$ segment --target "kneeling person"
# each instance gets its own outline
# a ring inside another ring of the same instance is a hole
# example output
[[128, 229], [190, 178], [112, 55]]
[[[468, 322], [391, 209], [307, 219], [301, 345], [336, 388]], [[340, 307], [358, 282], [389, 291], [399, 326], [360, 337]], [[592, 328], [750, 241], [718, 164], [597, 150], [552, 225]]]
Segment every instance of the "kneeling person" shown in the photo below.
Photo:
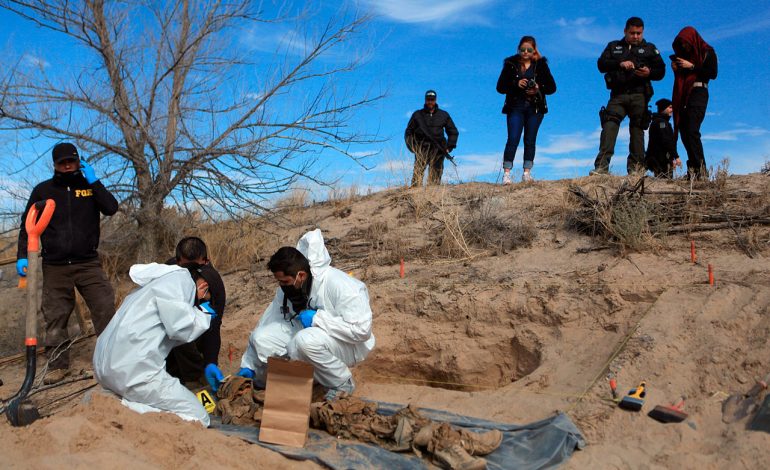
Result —
[[187, 267], [152, 264], [132, 266], [129, 272], [131, 278], [139, 287], [128, 295], [115, 315], [97, 341], [93, 360], [96, 379], [105, 388], [123, 397], [124, 404], [137, 412], [166, 411], [174, 413], [186, 420], [199, 420], [204, 426], [209, 426], [209, 416], [194, 394], [166, 372], [165, 361], [171, 349], [175, 346], [193, 341], [209, 328], [213, 310], [205, 300], [208, 288], [204, 273], [199, 266], [192, 264]]
[[[328, 389], [327, 398], [331, 398], [342, 392], [352, 393], [355, 387], [349, 367], [364, 360], [376, 343], [372, 332], [372, 315], [367, 288], [364, 283], [333, 267], [320, 230], [305, 233], [295, 248], [281, 247], [269, 260], [268, 267], [280, 285], [275, 297], [262, 316], [256, 328], [250, 335], [248, 347], [242, 358], [239, 375], [252, 378], [257, 386], [265, 387], [268, 357], [285, 357], [310, 363], [315, 367], [314, 379]], [[207, 377], [215, 389], [222, 378], [219, 371], [210, 371]]]

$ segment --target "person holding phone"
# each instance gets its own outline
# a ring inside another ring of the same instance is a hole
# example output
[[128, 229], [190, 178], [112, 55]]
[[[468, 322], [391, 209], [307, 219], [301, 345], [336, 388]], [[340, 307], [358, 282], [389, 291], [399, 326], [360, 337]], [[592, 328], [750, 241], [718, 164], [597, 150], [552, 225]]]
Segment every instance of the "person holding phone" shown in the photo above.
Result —
[[534, 180], [531, 175], [535, 154], [537, 133], [544, 117], [548, 111], [546, 96], [556, 92], [556, 84], [548, 65], [547, 59], [539, 53], [535, 37], [525, 36], [520, 39], [517, 54], [505, 59], [496, 87], [498, 93], [507, 95], [502, 111], [507, 117], [507, 126], [508, 136], [503, 155], [503, 185], [512, 184], [510, 173], [515, 155], [523, 132], [524, 136], [523, 169], [522, 181], [526, 182]]
[[72, 143], [63, 142], [54, 146], [52, 152], [54, 177], [39, 184], [33, 189], [21, 218], [17, 255], [17, 274], [23, 277], [27, 275], [27, 233], [25, 227], [26, 214], [34, 203], [42, 200], [53, 199], [57, 205], [52, 218], [41, 238], [41, 250], [43, 278], [42, 297], [45, 337], [43, 343], [48, 361], [48, 372], [44, 379], [45, 383], [56, 383], [65, 378], [69, 365], [67, 325], [75, 304], [75, 288], [80, 293], [89, 308], [97, 336], [105, 329], [115, 312], [115, 300], [113, 288], [102, 268], [97, 251], [100, 238], [100, 215], [112, 216], [118, 209], [118, 202], [99, 180], [92, 166], [80, 158], [76, 147]]
[[709, 81], [717, 78], [718, 64], [716, 52], [700, 35], [695, 28], [688, 26], [680, 31], [673, 43], [674, 55], [670, 56], [671, 64], [675, 77], [672, 97], [675, 135], [680, 135], [688, 157], [687, 166], [689, 177], [696, 179], [709, 179], [701, 138], [700, 128], [705, 117], [709, 96]]

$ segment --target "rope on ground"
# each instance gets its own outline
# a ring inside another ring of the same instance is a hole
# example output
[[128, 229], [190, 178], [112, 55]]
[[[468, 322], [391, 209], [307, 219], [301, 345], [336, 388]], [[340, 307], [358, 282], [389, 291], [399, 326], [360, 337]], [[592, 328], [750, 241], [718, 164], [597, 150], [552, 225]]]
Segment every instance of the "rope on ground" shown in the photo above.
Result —
[[608, 359], [603, 365], [596, 376], [584, 390], [577, 399], [566, 411], [566, 413], [570, 413], [583, 401], [584, 401], [588, 393], [605, 374], [611, 364], [625, 348], [628, 342], [638, 329], [642, 322], [657, 304], [661, 296], [670, 289], [666, 288], [657, 296], [655, 300], [640, 316], [638, 320], [631, 330], [625, 335]]
[[[38, 406], [37, 408], [39, 409], [47, 407], [66, 399], [76, 396], [89, 390], [97, 386], [99, 383], [94, 383], [83, 388], [70, 393], [61, 397], [59, 397], [47, 403]], [[49, 414], [44, 416], [50, 416], [52, 413]]]

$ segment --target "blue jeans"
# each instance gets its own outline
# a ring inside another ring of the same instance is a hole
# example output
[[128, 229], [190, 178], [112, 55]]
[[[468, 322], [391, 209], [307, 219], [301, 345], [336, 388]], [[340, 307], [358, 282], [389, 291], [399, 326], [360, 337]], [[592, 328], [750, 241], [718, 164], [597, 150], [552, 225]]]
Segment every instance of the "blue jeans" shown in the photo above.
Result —
[[521, 139], [522, 130], [524, 134], [524, 157], [523, 168], [528, 169], [532, 168], [535, 155], [537, 133], [544, 116], [543, 114], [535, 113], [533, 108], [527, 103], [514, 105], [511, 110], [507, 115], [507, 126], [508, 136], [503, 155], [504, 159], [503, 164], [503, 169], [511, 169], [517, 148]]

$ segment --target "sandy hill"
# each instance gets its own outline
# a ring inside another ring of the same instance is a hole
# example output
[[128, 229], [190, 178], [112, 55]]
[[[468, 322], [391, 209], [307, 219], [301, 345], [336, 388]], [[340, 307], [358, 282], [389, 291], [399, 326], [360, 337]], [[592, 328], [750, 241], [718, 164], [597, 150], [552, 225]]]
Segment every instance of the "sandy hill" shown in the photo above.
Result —
[[[247, 337], [276, 288], [264, 261], [280, 245], [293, 244], [306, 229], [322, 228], [335, 265], [367, 283], [372, 300], [377, 347], [368, 360], [354, 368], [358, 395], [377, 400], [415, 404], [499, 421], [522, 423], [543, 419], [558, 410], [567, 412], [583, 432], [589, 445], [570, 459], [567, 468], [764, 468], [770, 454], [770, 434], [745, 431], [746, 421], [724, 425], [720, 406], [729, 394], [747, 391], [770, 367], [770, 177], [758, 174], [746, 176], [719, 175], [713, 182], [696, 184], [608, 177], [523, 184], [503, 187], [477, 183], [425, 189], [395, 189], [363, 197], [348, 197], [310, 206], [286, 204], [279, 216], [258, 222], [257, 230], [242, 230], [223, 246], [213, 246], [214, 260], [228, 248], [241, 250], [219, 266], [224, 272], [229, 299], [224, 323], [221, 362], [225, 371], [236, 371]], [[315, 465], [289, 461], [270, 451], [201, 429], [167, 415], [137, 415], [98, 394], [85, 404], [75, 392], [93, 382], [83, 381], [36, 395], [51, 416], [21, 430], [0, 423], [0, 447], [13, 467], [48, 467], [99, 465], [210, 468], [213, 464], [244, 469], [260, 462], [266, 468], [301, 468]], [[641, 413], [626, 413], [609, 400], [608, 373], [616, 376], [621, 394], [644, 379], [648, 386], [646, 410], [685, 395], [689, 420], [680, 424], [661, 425]], [[24, 372], [19, 361], [0, 363], [3, 397], [17, 390]], [[75, 346], [78, 366], [89, 368], [93, 338]], [[695, 241], [697, 262], [691, 263], [690, 242]], [[712, 265], [716, 284], [709, 285], [707, 266]], [[19, 313], [7, 312], [5, 324], [12, 324]], [[399, 277], [400, 259], [404, 259], [405, 277]]]

